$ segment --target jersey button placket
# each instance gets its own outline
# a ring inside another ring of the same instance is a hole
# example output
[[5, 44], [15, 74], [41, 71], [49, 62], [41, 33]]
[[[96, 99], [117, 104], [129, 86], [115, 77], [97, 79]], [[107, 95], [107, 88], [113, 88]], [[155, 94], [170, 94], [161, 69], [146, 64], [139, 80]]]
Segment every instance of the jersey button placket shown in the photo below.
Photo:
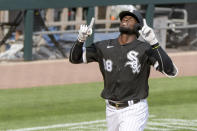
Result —
[[122, 67], [122, 47], [121, 45], [119, 49], [118, 60], [118, 77], [117, 81], [116, 81], [119, 86], [120, 82], [122, 68], [121, 65]]
[[121, 71], [123, 67], [122, 68], [123, 58], [123, 46], [120, 45], [120, 50], [119, 57], [118, 61], [119, 60], [118, 64], [119, 63], [118, 69], [120, 75], [121, 73]]

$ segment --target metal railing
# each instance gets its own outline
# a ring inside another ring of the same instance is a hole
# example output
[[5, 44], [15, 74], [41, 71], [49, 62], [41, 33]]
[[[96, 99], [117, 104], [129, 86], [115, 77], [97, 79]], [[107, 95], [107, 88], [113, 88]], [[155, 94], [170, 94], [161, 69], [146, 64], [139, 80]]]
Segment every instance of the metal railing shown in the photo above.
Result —
[[[73, 0], [75, 1], [67, 0], [18, 0], [1, 0], [0, 3], [0, 9], [3, 10], [26, 10], [26, 15], [24, 16], [25, 24], [25, 28], [24, 53], [24, 60], [28, 61], [33, 59], [32, 58], [32, 44], [33, 26], [33, 22], [34, 9], [53, 8], [64, 8], [83, 7], [88, 7], [88, 13], [87, 22], [89, 23], [91, 19], [95, 14], [94, 10], [92, 9], [96, 6], [101, 6], [116, 5], [135, 4], [147, 4], [148, 6], [146, 14], [147, 24], [151, 24], [153, 20], [154, 6], [156, 4], [160, 4], [179, 3], [196, 3], [197, 1], [195, 0], [147, 0], [115, 0], [111, 1], [107, 0], [93, 0], [95, 1], [89, 0]], [[93, 37], [92, 35], [92, 39], [93, 41]]]
[[[197, 28], [197, 24], [190, 24], [192, 25], [188, 25], [176, 26], [172, 28], [173, 27], [167, 27], [169, 26], [163, 27], [153, 27], [154, 29], [161, 30], [166, 29], [164, 30], [173, 29], [186, 29]], [[64, 31], [45, 31], [35, 32], [32, 34], [37, 35], [52, 34], [56, 34], [71, 33], [76, 33], [79, 31], [77, 30], [66, 30]], [[119, 31], [119, 28], [111, 28], [107, 29], [95, 29], [95, 32], [114, 32]]]

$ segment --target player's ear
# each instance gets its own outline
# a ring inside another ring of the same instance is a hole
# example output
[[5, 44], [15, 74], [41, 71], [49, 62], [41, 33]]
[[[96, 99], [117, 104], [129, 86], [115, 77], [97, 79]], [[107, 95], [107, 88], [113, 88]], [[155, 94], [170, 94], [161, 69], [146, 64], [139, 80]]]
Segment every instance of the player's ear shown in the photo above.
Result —
[[137, 32], [138, 31], [142, 29], [142, 26], [138, 23], [137, 22], [134, 26], [134, 28]]

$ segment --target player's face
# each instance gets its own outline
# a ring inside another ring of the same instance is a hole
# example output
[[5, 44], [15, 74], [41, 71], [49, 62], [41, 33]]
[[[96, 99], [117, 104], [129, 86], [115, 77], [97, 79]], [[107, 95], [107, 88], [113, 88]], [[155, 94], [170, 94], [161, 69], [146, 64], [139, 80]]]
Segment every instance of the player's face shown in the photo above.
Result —
[[121, 21], [120, 26], [121, 27], [132, 29], [134, 29], [134, 26], [137, 22], [135, 18], [131, 16], [124, 16]]

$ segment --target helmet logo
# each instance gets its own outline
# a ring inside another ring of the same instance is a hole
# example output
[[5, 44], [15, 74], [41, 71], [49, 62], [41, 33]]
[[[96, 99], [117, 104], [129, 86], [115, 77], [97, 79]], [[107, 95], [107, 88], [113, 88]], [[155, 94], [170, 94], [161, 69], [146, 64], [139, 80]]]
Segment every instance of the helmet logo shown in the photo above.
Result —
[[134, 9], [131, 9], [130, 12], [133, 13], [134, 11]]

